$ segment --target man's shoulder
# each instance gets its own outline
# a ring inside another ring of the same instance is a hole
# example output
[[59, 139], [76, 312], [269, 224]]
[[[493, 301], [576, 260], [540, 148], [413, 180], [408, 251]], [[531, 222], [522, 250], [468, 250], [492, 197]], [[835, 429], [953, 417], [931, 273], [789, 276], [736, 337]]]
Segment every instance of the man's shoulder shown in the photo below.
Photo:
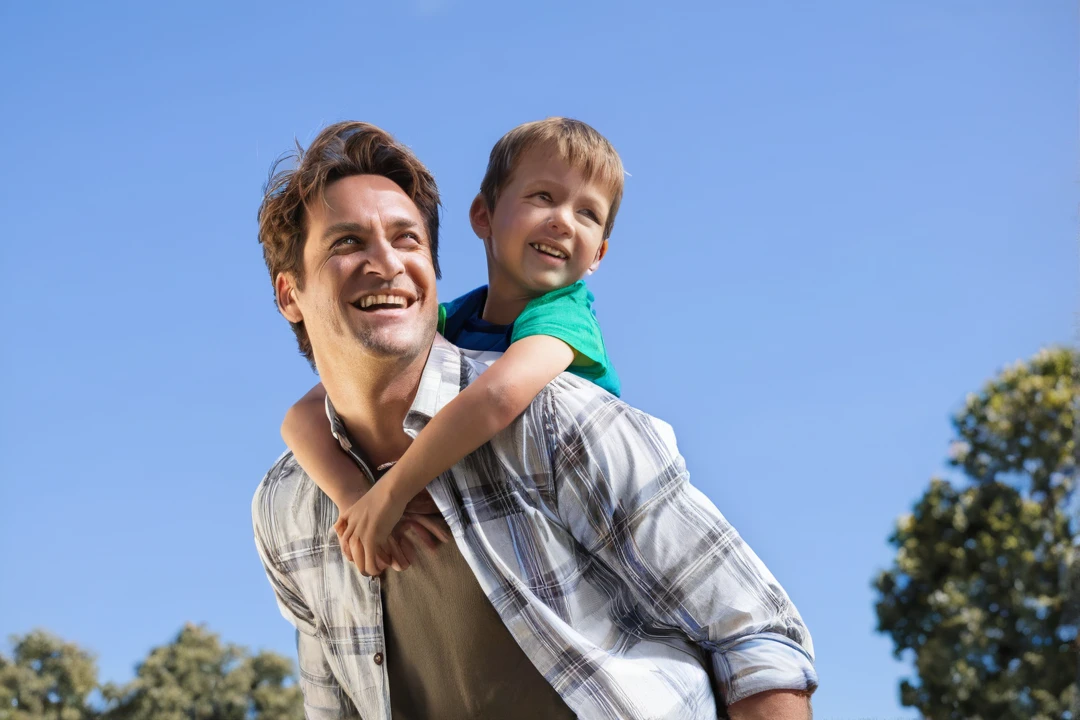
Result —
[[562, 417], [574, 432], [585, 432], [592, 436], [594, 441], [600, 441], [610, 432], [649, 433], [658, 442], [670, 448], [676, 448], [675, 432], [668, 423], [630, 404], [600, 387], [591, 381], [569, 372], [563, 372], [547, 385], [534, 401], [544, 403], [549, 411]]
[[269, 540], [270, 534], [293, 537], [314, 532], [316, 522], [316, 508], [320, 503], [322, 493], [296, 461], [291, 451], [286, 451], [273, 465], [256, 488], [252, 502], [252, 519], [257, 535], [262, 534]]
[[[587, 427], [592, 431], [618, 419], [630, 419], [629, 423], [621, 423], [621, 427], [638, 427], [656, 433], [659, 440], [674, 448], [676, 444], [674, 431], [669, 424], [627, 403], [591, 381], [567, 371], [557, 376], [533, 399], [528, 412], [520, 416], [519, 420], [527, 416], [542, 418], [547, 415], [556, 415], [572, 422], [579, 430]], [[464, 386], [473, 383], [502, 353], [469, 351], [454, 347], [460, 355]]]

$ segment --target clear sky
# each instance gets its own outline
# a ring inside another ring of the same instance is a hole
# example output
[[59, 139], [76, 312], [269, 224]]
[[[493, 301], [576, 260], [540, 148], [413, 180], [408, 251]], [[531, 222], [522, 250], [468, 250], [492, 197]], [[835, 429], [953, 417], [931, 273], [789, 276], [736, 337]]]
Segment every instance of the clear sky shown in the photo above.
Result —
[[1075, 3], [998, 0], [664, 3], [411, 1], [394, 3], [3, 3], [0, 7], [0, 143], [5, 295], [0, 436], [6, 469], [2, 485], [0, 635], [42, 626], [97, 652], [103, 679], [125, 680], [150, 647], [169, 640], [185, 621], [205, 622], [228, 640], [293, 655], [292, 633], [276, 609], [252, 544], [249, 508], [253, 489], [283, 448], [277, 429], [284, 411], [314, 380], [276, 308], [256, 237], [255, 214], [271, 162], [297, 139], [305, 144], [327, 123], [344, 119], [373, 121], [409, 144], [436, 174], [444, 200], [441, 297], [447, 300], [484, 282], [483, 254], [465, 215], [493, 143], [514, 125], [554, 114], [589, 121], [615, 144], [630, 175], [609, 255], [589, 285], [628, 401], [672, 423], [696, 484], [713, 499], [786, 587], [812, 631], [821, 681], [815, 713], [821, 718], [909, 718], [897, 701], [897, 682], [908, 670], [874, 628], [872, 579], [893, 557], [886, 542], [894, 521], [944, 467], [951, 411], [1003, 365], [1075, 337], [1077, 316], [1077, 12]]

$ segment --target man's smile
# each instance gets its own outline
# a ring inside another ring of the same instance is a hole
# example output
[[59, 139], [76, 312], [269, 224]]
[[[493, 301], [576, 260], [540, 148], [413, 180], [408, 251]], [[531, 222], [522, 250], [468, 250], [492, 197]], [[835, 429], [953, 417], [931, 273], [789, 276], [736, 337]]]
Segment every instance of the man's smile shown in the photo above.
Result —
[[366, 313], [371, 313], [387, 311], [404, 310], [412, 307], [416, 301], [416, 296], [399, 290], [383, 290], [368, 293], [350, 303], [354, 307]]

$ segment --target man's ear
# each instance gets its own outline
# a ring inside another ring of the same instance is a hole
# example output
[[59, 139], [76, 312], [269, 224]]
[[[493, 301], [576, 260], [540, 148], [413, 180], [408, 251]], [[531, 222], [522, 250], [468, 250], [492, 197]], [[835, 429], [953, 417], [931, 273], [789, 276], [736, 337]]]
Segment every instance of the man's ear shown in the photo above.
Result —
[[608, 249], [608, 241], [604, 240], [598, 250], [595, 258], [593, 262], [589, 267], [586, 274], [591, 274], [597, 270], [601, 261], [606, 254]]
[[302, 313], [296, 301], [295, 292], [295, 279], [291, 273], [282, 272], [278, 274], [275, 280], [275, 292], [278, 306], [281, 313], [288, 321], [295, 324], [303, 321]]
[[477, 237], [485, 241], [491, 237], [491, 215], [492, 211], [488, 208], [486, 201], [482, 194], [477, 194], [470, 207], [469, 214], [470, 223]]

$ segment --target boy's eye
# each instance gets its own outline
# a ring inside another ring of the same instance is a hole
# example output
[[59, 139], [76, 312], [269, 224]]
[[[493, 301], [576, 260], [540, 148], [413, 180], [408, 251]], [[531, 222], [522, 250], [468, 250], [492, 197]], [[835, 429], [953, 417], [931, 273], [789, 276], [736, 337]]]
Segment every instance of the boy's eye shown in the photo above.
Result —
[[552, 197], [548, 192], [544, 191], [541, 191], [534, 193], [534, 197], [550, 202], [552, 201]]
[[586, 209], [581, 212], [588, 217], [593, 221], [598, 224], [600, 223], [598, 214], [594, 211], [590, 209]]

